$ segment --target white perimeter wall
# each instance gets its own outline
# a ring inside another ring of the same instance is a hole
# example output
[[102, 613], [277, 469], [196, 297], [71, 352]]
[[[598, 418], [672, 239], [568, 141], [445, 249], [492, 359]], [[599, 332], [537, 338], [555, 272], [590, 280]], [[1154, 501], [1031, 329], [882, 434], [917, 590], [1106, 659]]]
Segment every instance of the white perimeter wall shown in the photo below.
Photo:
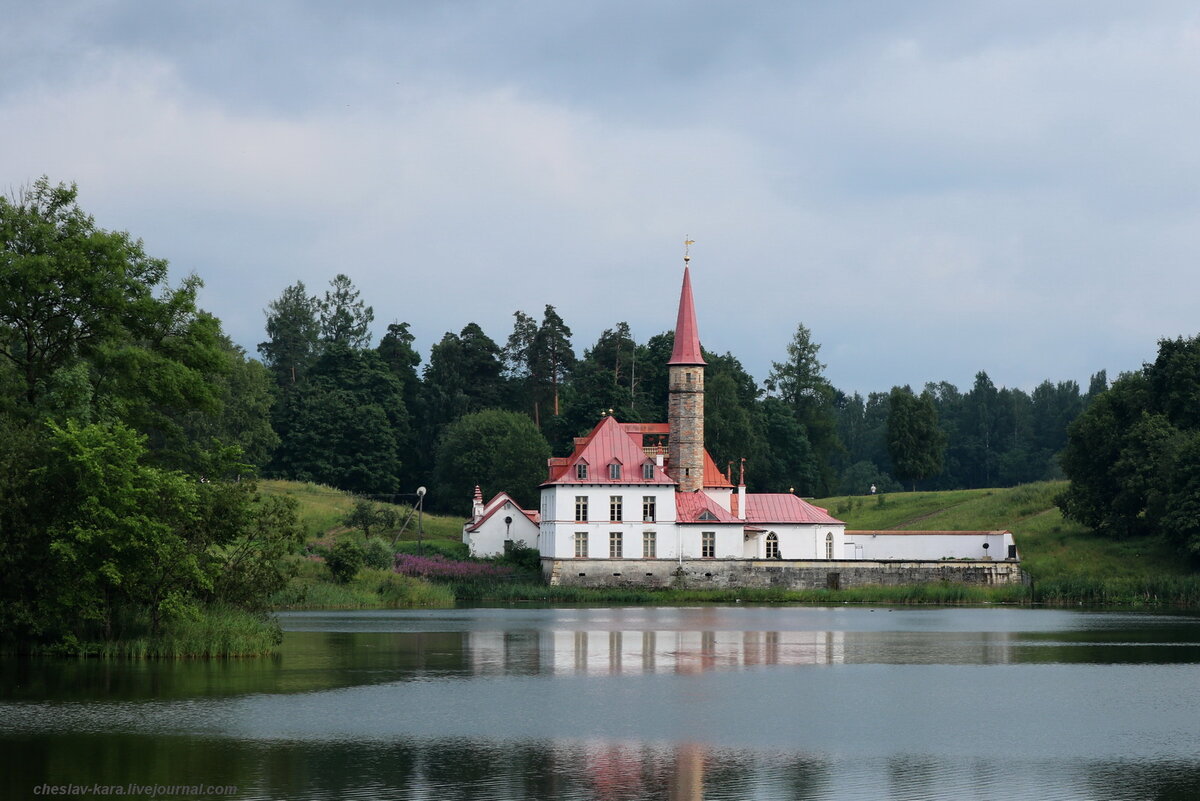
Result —
[[[920, 560], [959, 559], [982, 559], [986, 557], [996, 560], [1007, 559], [1009, 546], [1015, 544], [1010, 532], [970, 532], [925, 534], [920, 533], [874, 534], [850, 533], [846, 538], [845, 554], [847, 558]], [[989, 547], [983, 548], [985, 541]]]
[[833, 533], [833, 559], [849, 558], [846, 555], [844, 525], [780, 524], [755, 524], [754, 525], [767, 530], [755, 535], [747, 545], [753, 547], [755, 553], [751, 554], [747, 551], [747, 558], [766, 559], [766, 541], [769, 533], [774, 532], [779, 539], [780, 555], [781, 559], [826, 559], [826, 534]]

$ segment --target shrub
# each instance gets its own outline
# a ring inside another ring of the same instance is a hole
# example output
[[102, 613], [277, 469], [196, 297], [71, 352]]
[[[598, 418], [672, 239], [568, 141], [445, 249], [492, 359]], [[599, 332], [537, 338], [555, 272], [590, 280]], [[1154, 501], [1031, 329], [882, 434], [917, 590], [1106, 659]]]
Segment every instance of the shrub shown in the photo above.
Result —
[[389, 544], [383, 539], [376, 537], [368, 540], [363, 550], [364, 564], [369, 568], [386, 570], [393, 566], [395, 554]]
[[469, 550], [466, 544], [460, 541], [434, 540], [426, 540], [421, 543], [409, 541], [397, 542], [395, 546], [396, 553], [424, 555], [439, 555], [452, 560], [465, 560], [469, 555]]
[[364, 565], [365, 561], [363, 549], [356, 542], [349, 540], [342, 540], [333, 546], [326, 558], [326, 563], [335, 580], [341, 583], [348, 583]]
[[512, 565], [517, 571], [531, 574], [540, 575], [541, 567], [540, 552], [535, 548], [527, 546], [524, 541], [520, 540], [513, 543], [504, 555], [499, 561], [503, 564]]
[[423, 577], [433, 579], [459, 581], [486, 578], [500, 578], [512, 575], [512, 567], [467, 561], [455, 561], [436, 555], [426, 557], [401, 553], [396, 556], [395, 572], [403, 575]]

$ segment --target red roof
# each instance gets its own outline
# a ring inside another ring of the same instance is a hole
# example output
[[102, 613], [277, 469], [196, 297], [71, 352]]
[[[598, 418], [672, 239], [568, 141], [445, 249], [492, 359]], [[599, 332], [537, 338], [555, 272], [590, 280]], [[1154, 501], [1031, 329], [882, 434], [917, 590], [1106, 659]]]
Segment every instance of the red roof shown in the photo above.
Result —
[[[710, 498], [702, 491], [683, 493], [676, 493], [676, 501], [677, 523], [730, 523], [739, 524], [743, 522]], [[706, 519], [701, 519], [706, 511], [710, 514]]]
[[672, 355], [667, 365], [693, 365], [702, 366], [706, 364], [702, 357], [692, 295], [689, 270], [685, 265]]
[[467, 530], [472, 532], [477, 530], [491, 517], [509, 503], [532, 522], [536, 524], [540, 522], [540, 513], [536, 511], [526, 510], [520, 507], [514, 499], [506, 493], [500, 492], [485, 505], [484, 511], [479, 521], [469, 526]]
[[809, 503], [794, 495], [787, 493], [755, 493], [746, 495], [746, 522], [751, 523], [789, 523], [812, 524], [841, 524], [843, 522], [829, 515], [826, 510]]
[[[644, 453], [640, 434], [632, 435], [611, 415], [601, 420], [588, 436], [577, 440], [574, 453], [565, 459], [550, 459], [550, 477], [544, 485], [559, 484], [672, 484], [676, 483]], [[615, 461], [621, 464], [621, 478], [610, 479], [609, 465]], [[643, 479], [642, 466], [645, 462], [653, 465], [653, 478]], [[582, 461], [588, 465], [586, 478], [577, 478], [576, 467]]]
[[724, 473], [722, 473], [715, 463], [710, 454], [705, 449], [704, 454], [704, 465], [703, 486], [710, 488], [732, 488], [733, 486]]

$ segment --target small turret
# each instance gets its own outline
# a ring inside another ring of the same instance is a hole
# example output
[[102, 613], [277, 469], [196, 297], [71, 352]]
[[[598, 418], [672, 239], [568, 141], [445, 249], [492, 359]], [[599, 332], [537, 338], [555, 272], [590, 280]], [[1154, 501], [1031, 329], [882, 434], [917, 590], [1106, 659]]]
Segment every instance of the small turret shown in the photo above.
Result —
[[482, 518], [484, 510], [484, 505], [483, 498], [480, 486], [476, 484], [474, 491], [472, 513], [472, 523], [478, 523]]

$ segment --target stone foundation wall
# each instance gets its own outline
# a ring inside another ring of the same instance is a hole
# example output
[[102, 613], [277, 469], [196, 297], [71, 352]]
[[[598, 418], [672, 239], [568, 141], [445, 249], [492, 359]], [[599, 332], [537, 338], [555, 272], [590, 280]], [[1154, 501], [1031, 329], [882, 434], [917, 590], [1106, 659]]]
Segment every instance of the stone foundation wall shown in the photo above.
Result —
[[897, 586], [934, 582], [947, 582], [974, 585], [1028, 584], [1028, 579], [1016, 560], [989, 561], [825, 560], [684, 560], [681, 564], [674, 560], [614, 559], [542, 559], [542, 570], [551, 585], [598, 587], [723, 588], [844, 589], [870, 585]]

